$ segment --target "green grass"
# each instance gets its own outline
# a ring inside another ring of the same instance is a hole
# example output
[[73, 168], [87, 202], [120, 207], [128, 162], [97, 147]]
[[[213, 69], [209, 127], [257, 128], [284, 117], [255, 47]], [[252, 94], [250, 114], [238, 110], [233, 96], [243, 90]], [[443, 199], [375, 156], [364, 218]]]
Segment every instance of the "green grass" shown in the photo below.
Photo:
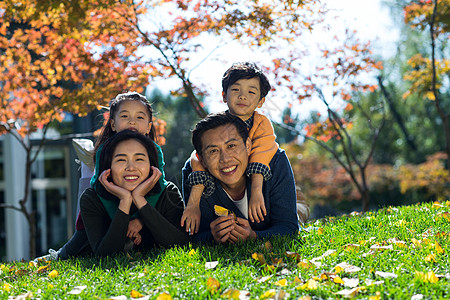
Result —
[[[345, 291], [356, 299], [409, 299], [423, 295], [423, 299], [450, 299], [450, 264], [449, 259], [450, 245], [450, 201], [441, 205], [425, 204], [395, 208], [384, 208], [375, 213], [323, 219], [308, 225], [309, 231], [303, 231], [294, 237], [280, 237], [271, 239], [269, 244], [262, 240], [238, 245], [194, 245], [169, 249], [159, 249], [143, 254], [135, 253], [99, 259], [95, 258], [76, 259], [65, 261], [41, 262], [37, 267], [25, 262], [2, 263], [0, 274], [0, 299], [10, 299], [27, 294], [32, 298], [49, 299], [107, 299], [120, 296], [124, 299], [140, 297], [135, 292], [150, 299], [169, 299], [168, 294], [174, 299], [212, 299], [241, 294], [250, 299], [274, 298], [283, 299], [340, 299], [345, 297], [336, 293]], [[361, 269], [352, 273], [347, 269], [341, 270], [335, 266], [343, 262]], [[352, 279], [358, 284], [353, 288], [340, 283]], [[87, 286], [78, 294], [69, 294], [76, 286]], [[207, 262], [218, 261], [217, 266], [211, 269], [205, 267]], [[215, 278], [220, 285], [215, 289], [211, 278]], [[380, 272], [386, 272], [395, 277], [385, 278]], [[335, 250], [332, 254], [319, 258], [329, 250]], [[38, 268], [47, 265], [47, 269], [38, 272]]]

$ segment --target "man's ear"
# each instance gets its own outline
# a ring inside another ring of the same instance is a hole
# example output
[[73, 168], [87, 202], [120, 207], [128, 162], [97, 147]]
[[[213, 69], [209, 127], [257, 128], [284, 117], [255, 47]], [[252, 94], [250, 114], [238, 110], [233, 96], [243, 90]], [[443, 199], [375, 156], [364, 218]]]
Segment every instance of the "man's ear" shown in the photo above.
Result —
[[248, 136], [246, 143], [246, 147], [248, 154], [248, 156], [250, 156], [252, 144], [251, 140]]
[[225, 103], [227, 103], [226, 94], [223, 90], [222, 92], [222, 96], [224, 104]]
[[265, 101], [265, 97], [264, 97], [260, 99], [257, 107], [260, 108], [261, 108]]

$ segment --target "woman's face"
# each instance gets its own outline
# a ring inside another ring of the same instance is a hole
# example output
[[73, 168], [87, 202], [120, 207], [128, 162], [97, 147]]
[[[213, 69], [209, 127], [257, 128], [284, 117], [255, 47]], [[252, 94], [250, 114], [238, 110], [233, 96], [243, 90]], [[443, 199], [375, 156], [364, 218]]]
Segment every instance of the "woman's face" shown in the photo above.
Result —
[[119, 142], [114, 151], [111, 166], [111, 174], [113, 182], [117, 185], [130, 191], [132, 191], [141, 183], [148, 178], [150, 171], [150, 160], [146, 148], [140, 143], [133, 139]]

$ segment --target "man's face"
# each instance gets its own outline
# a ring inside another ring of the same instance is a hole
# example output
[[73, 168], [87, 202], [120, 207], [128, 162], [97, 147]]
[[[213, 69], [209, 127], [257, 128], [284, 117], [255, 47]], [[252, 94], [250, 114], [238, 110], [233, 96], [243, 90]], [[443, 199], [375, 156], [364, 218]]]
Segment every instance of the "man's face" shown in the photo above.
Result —
[[260, 108], [264, 102], [265, 98], [260, 99], [261, 94], [259, 78], [255, 77], [250, 79], [241, 79], [237, 81], [233, 84], [228, 87], [227, 91], [223, 94], [224, 102], [227, 103], [230, 113], [241, 118], [244, 122], [251, 117], [256, 108]]
[[244, 188], [246, 182], [245, 173], [248, 163], [248, 159], [251, 148], [251, 143], [249, 138], [245, 143], [233, 124], [229, 124], [205, 131], [201, 137], [202, 147], [202, 155], [200, 159], [204, 167], [216, 178], [221, 182], [225, 190], [229, 193], [235, 193]]

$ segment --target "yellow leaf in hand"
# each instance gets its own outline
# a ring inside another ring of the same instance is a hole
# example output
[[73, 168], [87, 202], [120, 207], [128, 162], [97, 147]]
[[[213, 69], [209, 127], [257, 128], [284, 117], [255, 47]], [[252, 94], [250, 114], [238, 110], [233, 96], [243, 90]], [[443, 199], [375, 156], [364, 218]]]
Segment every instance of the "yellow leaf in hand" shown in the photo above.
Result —
[[143, 295], [137, 291], [136, 290], [132, 290], [130, 293], [131, 298], [138, 298], [143, 297]]
[[52, 278], [56, 278], [59, 274], [57, 270], [52, 270], [48, 275], [48, 277]]
[[229, 214], [233, 215], [233, 216], [236, 221], [236, 215], [232, 211], [227, 209], [223, 207], [218, 205], [214, 205], [214, 210], [216, 215], [219, 216], [225, 217], [229, 215]]
[[161, 293], [159, 296], [158, 294], [157, 300], [172, 300], [172, 299], [171, 295], [165, 292]]
[[211, 293], [216, 293], [220, 287], [220, 284], [218, 280], [214, 278], [210, 277], [209, 277], [206, 284], [207, 290]]

